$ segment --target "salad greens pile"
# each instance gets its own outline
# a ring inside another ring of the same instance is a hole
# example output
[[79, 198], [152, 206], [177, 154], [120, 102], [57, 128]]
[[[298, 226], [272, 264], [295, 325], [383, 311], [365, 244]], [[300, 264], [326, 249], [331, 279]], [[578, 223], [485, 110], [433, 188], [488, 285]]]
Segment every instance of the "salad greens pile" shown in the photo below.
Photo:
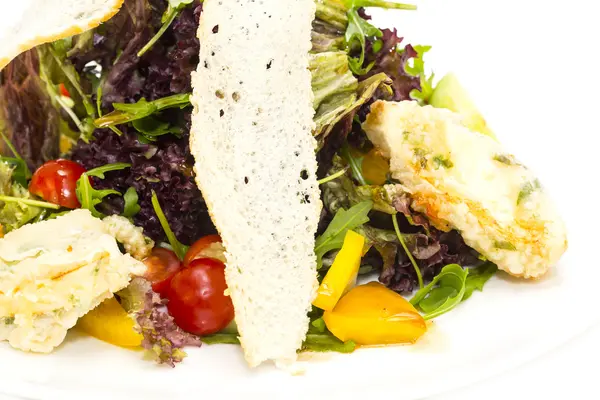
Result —
[[[116, 17], [90, 32], [38, 47], [20, 56], [0, 73], [0, 127], [9, 155], [0, 159], [0, 223], [7, 232], [26, 223], [53, 216], [54, 205], [36, 200], [26, 188], [31, 171], [47, 161], [66, 156], [82, 164], [87, 171], [77, 182], [77, 198], [95, 216], [121, 214], [144, 229], [144, 233], [157, 242], [168, 243], [181, 259], [191, 243], [202, 236], [216, 232], [195, 181], [188, 141], [191, 122], [191, 72], [197, 68], [200, 43], [196, 36], [203, 2], [196, 0], [128, 0]], [[375, 180], [365, 166], [375, 150], [360, 127], [375, 100], [397, 101], [412, 100], [424, 104], [442, 104], [448, 95], [433, 87], [434, 75], [426, 72], [424, 57], [431, 47], [406, 44], [396, 30], [377, 28], [363, 7], [410, 10], [415, 6], [380, 0], [316, 0], [309, 68], [311, 73], [316, 127], [318, 173], [324, 207], [315, 247], [321, 279], [330, 267], [349, 229], [364, 235], [369, 250], [363, 258], [359, 274], [376, 273], [380, 282], [398, 293], [409, 294], [417, 290], [411, 302], [430, 319], [445, 313], [482, 288], [498, 269], [466, 245], [458, 232], [443, 232], [430, 225], [425, 217], [411, 210], [409, 194], [386, 171], [385, 161], [380, 166], [382, 179]], [[146, 347], [154, 350], [162, 361], [172, 363], [181, 359], [183, 344], [197, 344], [196, 340], [181, 332], [166, 316], [155, 311], [161, 304], [147, 287], [137, 286], [121, 295], [136, 312], [146, 340]], [[355, 343], [338, 341], [325, 327], [320, 310], [310, 312], [311, 324], [303, 350], [350, 352]], [[205, 343], [238, 343], [236, 329], [203, 338]]]

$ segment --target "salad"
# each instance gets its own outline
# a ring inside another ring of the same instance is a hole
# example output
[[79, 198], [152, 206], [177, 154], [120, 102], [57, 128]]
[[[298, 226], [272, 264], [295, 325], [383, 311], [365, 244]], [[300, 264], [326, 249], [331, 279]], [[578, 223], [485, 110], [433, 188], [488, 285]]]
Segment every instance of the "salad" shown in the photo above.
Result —
[[[566, 250], [566, 237], [560, 219], [546, 203], [541, 184], [511, 155], [505, 152], [454, 74], [436, 80], [424, 65], [430, 46], [407, 43], [396, 29], [381, 29], [372, 21], [367, 7], [412, 11], [414, 6], [380, 0], [317, 0], [309, 62], [313, 100], [318, 185], [323, 206], [314, 239], [318, 286], [312, 301], [308, 331], [298, 351], [331, 351], [350, 353], [360, 346], [414, 343], [426, 332], [430, 321], [460, 306], [501, 269], [519, 277], [539, 277]], [[192, 99], [192, 72], [202, 67], [197, 31], [206, 5], [197, 0], [126, 0], [120, 11], [106, 23], [81, 34], [38, 46], [20, 55], [0, 72], [0, 128], [4, 147], [0, 165], [0, 223], [6, 246], [17, 243], [18, 232], [46, 232], [68, 223], [85, 226], [103, 220], [94, 230], [98, 241], [109, 235], [132, 260], [126, 262], [131, 280], [115, 290], [104, 291], [99, 304], [70, 301], [50, 318], [64, 321], [72, 310], [77, 310], [77, 328], [114, 345], [147, 348], [158, 362], [173, 366], [185, 357], [184, 347], [205, 344], [238, 344], [242, 335], [235, 322], [238, 310], [229, 294], [228, 252], [211, 217], [211, 210], [195, 181], [204, 172], [193, 165], [195, 155], [190, 145], [194, 105]], [[23, 350], [50, 351], [63, 340], [54, 339], [51, 346], [31, 345], [16, 338], [21, 318], [7, 305], [2, 313], [7, 328], [0, 338]], [[495, 199], [508, 197], [518, 213], [535, 213], [541, 220], [524, 226], [525, 217], [513, 220]], [[12, 261], [0, 252], [1, 268], [26, 263], [17, 255]], [[472, 194], [487, 186], [490, 195], [477, 198]], [[495, 180], [487, 183], [476, 171], [486, 171]], [[550, 253], [535, 252], [537, 244], [548, 246]], [[2, 279], [8, 287], [12, 274]], [[508, 189], [496, 192], [495, 184]], [[503, 225], [493, 232], [486, 227]], [[511, 172], [493, 172], [504, 167]]]

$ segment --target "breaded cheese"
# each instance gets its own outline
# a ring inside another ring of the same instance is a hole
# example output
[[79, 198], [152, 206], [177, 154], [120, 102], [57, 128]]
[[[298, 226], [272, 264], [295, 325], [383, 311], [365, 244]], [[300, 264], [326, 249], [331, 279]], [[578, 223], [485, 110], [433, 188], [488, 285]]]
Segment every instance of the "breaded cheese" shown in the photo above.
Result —
[[466, 128], [459, 114], [429, 106], [422, 107], [415, 102], [405, 101], [399, 103], [378, 101], [372, 107], [363, 127], [369, 138], [390, 160], [390, 172], [412, 196], [412, 208], [425, 214], [437, 228], [445, 231], [455, 229], [459, 231], [467, 244], [505, 271], [513, 275], [528, 278], [539, 277], [558, 261], [567, 248], [566, 228], [548, 196], [533, 173], [503, 149], [499, 143], [491, 138]]
[[51, 351], [63, 341], [68, 330], [75, 325], [78, 319], [118, 291], [126, 287], [133, 275], [142, 275], [145, 270], [145, 265], [126, 254], [122, 254], [114, 237], [108, 234], [104, 222], [92, 216], [89, 211], [81, 209], [70, 212], [55, 219], [28, 225], [9, 233], [0, 240], [0, 340], [7, 340], [11, 346], [21, 350], [46, 353]]
[[10, 27], [0, 39], [0, 71], [4, 68], [11, 60], [20, 54], [38, 45], [54, 41], [81, 33], [96, 27], [116, 14], [122, 5], [124, 0], [31, 0], [18, 22], [2, 20], [2, 16], [11, 16], [10, 12], [0, 14], [0, 26]]
[[233, 303], [242, 346], [249, 365], [255, 366], [270, 359], [283, 366], [294, 362], [307, 332], [309, 321], [307, 316], [317, 285], [314, 243], [321, 208], [320, 193], [316, 177], [316, 142], [311, 134], [314, 127], [309, 52], [311, 48], [311, 27], [315, 11], [314, 0], [206, 0], [204, 4], [198, 36], [202, 44], [198, 69], [192, 78], [194, 107], [191, 135], [191, 152], [195, 158], [196, 179], [226, 249], [226, 278]]

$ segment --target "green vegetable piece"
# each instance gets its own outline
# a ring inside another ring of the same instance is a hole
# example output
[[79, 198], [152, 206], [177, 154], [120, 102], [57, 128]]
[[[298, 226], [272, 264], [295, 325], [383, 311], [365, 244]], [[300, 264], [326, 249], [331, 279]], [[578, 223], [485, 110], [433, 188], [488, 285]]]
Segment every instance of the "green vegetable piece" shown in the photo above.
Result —
[[428, 320], [439, 316], [451, 310], [461, 302], [464, 296], [466, 289], [466, 281], [469, 271], [456, 264], [449, 264], [443, 268], [441, 272], [434, 278], [432, 282], [418, 291], [411, 300], [411, 304], [425, 312], [424, 319]]
[[237, 333], [215, 333], [217, 334], [208, 335], [201, 338], [202, 342], [208, 345], [219, 344], [240, 344], [239, 338]]
[[138, 202], [138, 195], [134, 187], [130, 187], [124, 195], [124, 207], [123, 216], [128, 218], [132, 218], [140, 212], [141, 208]]
[[457, 78], [454, 74], [448, 74], [442, 78], [433, 91], [428, 104], [438, 108], [445, 108], [462, 115], [466, 124], [469, 129], [487, 135], [496, 140], [496, 136], [488, 126], [485, 120], [469, 96], [466, 90], [462, 87]]
[[114, 111], [94, 121], [96, 127], [101, 128], [128, 123], [147, 117], [157, 112], [171, 108], [184, 108], [190, 106], [190, 94], [177, 94], [148, 102], [143, 98], [137, 102], [132, 104], [113, 103]]
[[536, 191], [540, 189], [541, 189], [541, 185], [539, 181], [540, 180], [535, 179], [535, 180], [526, 183], [522, 185], [517, 200], [517, 205], [521, 204], [522, 202], [526, 200]]
[[487, 262], [476, 268], [470, 268], [468, 278], [467, 276], [465, 292], [462, 301], [464, 301], [471, 297], [472, 293], [476, 290], [482, 291], [485, 284], [497, 273], [498, 269], [496, 265], [490, 262]]
[[398, 239], [403, 249], [410, 260], [413, 267], [417, 276], [418, 281], [420, 289], [423, 290], [424, 286], [422, 275], [420, 269], [413, 256], [406, 244], [404, 239], [404, 235], [400, 231], [397, 219], [397, 215], [395, 213], [392, 217], [394, 229]]
[[112, 164], [109, 164], [90, 170], [82, 174], [78, 180], [76, 186], [76, 191], [77, 197], [82, 206], [81, 208], [89, 210], [94, 217], [101, 218], [105, 216], [95, 208], [96, 206], [102, 202], [104, 198], [110, 195], [116, 195], [121, 196], [121, 193], [115, 190], [110, 189], [98, 190], [93, 188], [89, 178], [93, 176], [101, 179], [105, 179], [105, 173], [111, 171], [122, 170], [131, 167], [131, 164], [123, 163], [116, 163]]
[[353, 156], [347, 143], [342, 147], [340, 154], [346, 161], [349, 165], [351, 169], [353, 177], [358, 181], [361, 186], [365, 186], [369, 184], [364, 177], [362, 173], [362, 162], [363, 158], [357, 158]]
[[358, 10], [353, 8], [348, 11], [348, 26], [345, 35], [345, 40], [348, 48], [351, 49], [357, 46], [360, 50], [360, 56], [357, 58], [353, 57], [349, 57], [349, 66], [353, 73], [357, 75], [365, 75], [371, 70], [375, 62], [371, 62], [368, 66], [363, 67], [365, 60], [366, 38], [379, 38], [383, 36], [383, 34], [381, 30], [372, 25], [358, 14]]
[[347, 8], [373, 7], [377, 7], [389, 9], [417, 10], [416, 5], [399, 3], [391, 1], [379, 0], [342, 0], [344, 4]]
[[103, 166], [95, 168], [86, 172], [87, 175], [103, 179], [105, 178], [105, 173], [108, 172], [121, 170], [126, 169], [131, 167], [131, 164], [127, 163], [114, 163], [112, 164], [107, 164]]
[[175, 235], [170, 227], [169, 223], [161, 207], [157, 196], [155, 191], [152, 191], [152, 197], [151, 201], [155, 212], [171, 246], [173, 250], [181, 261], [184, 257], [189, 247], [179, 242]]
[[311, 330], [317, 333], [323, 333], [327, 331], [326, 325], [322, 317], [311, 322], [311, 328], [315, 328]]
[[163, 24], [159, 30], [142, 49], [138, 52], [137, 56], [142, 57], [162, 36], [173, 22], [180, 12], [182, 10], [188, 5], [193, 3], [193, 0], [168, 0], [168, 7], [162, 17], [161, 21]]
[[324, 255], [332, 250], [341, 249], [346, 232], [361, 226], [369, 221], [368, 213], [373, 209], [373, 204], [370, 200], [359, 203], [347, 210], [343, 209], [338, 210], [333, 219], [323, 234], [316, 239], [315, 246], [315, 252], [317, 256], [317, 260], [318, 268], [321, 268]]
[[305, 351], [316, 352], [327, 352], [331, 351], [343, 353], [350, 353], [354, 351], [357, 345], [352, 341], [342, 342], [331, 334], [327, 333], [319, 334], [312, 334], [308, 333], [300, 350], [301, 352]]
[[[414, 89], [410, 94], [411, 98], [418, 100], [420, 104], [424, 105], [428, 104], [433, 93], [433, 81], [435, 76], [432, 72], [428, 77], [426, 73], [424, 62], [424, 55], [431, 50], [431, 46], [414, 45], [413, 48], [417, 52], [417, 56], [413, 58], [413, 66], [409, 64], [405, 65], [405, 69], [409, 74], [420, 77], [420, 84], [421, 88], [420, 90]], [[404, 49], [400, 50], [404, 52]]]
[[135, 120], [132, 124], [135, 129], [143, 135], [146, 140], [151, 141], [155, 141], [157, 136], [159, 136], [171, 133], [175, 134], [177, 136], [181, 136], [181, 129], [175, 126], [171, 126], [168, 122], [163, 122], [157, 119], [152, 116], [148, 116], [141, 119]]
[[19, 228], [25, 224], [33, 221], [41, 215], [43, 210], [39, 206], [49, 204], [32, 199], [32, 196], [27, 189], [16, 181], [13, 177], [14, 172], [16, 169], [8, 163], [4, 162], [0, 162], [0, 231], [5, 233]]

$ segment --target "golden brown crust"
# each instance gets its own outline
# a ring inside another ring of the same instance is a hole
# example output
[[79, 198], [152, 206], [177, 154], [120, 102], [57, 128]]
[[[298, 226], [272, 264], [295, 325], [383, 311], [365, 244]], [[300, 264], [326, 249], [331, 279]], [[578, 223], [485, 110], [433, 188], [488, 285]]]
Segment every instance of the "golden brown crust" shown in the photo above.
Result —
[[1, 70], [20, 54], [37, 46], [42, 44], [51, 42], [79, 34], [85, 31], [93, 29], [110, 19], [119, 11], [124, 1], [125, 0], [113, 0], [114, 3], [111, 5], [106, 14], [94, 20], [90, 21], [85, 30], [78, 26], [72, 26], [55, 35], [45, 36], [39, 36], [27, 42], [20, 44], [16, 53], [0, 59], [0, 70]]

